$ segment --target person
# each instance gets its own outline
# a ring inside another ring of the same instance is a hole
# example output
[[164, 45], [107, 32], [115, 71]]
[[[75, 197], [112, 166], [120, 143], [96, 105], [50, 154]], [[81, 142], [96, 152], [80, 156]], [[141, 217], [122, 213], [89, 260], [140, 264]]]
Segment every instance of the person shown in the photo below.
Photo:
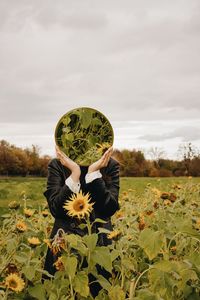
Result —
[[[107, 222], [103, 224], [98, 225], [112, 231], [111, 217], [119, 208], [119, 204], [118, 199], [120, 186], [119, 185], [119, 165], [118, 161], [111, 157], [113, 151], [113, 147], [111, 147], [104, 153], [100, 159], [88, 166], [80, 166], [61, 151], [56, 144], [56, 152], [57, 158], [53, 158], [48, 165], [47, 187], [44, 193], [43, 193], [47, 200], [50, 211], [55, 220], [50, 236], [51, 240], [61, 228], [65, 233], [73, 233], [81, 235], [86, 234], [79, 227], [79, 220], [75, 217], [68, 216], [63, 207], [64, 203], [75, 193], [78, 193], [81, 189], [84, 194], [89, 193], [94, 204], [90, 219], [92, 222], [96, 218], [101, 218]], [[54, 275], [56, 271], [54, 264], [57, 258], [52, 252], [50, 248], [48, 248], [44, 266], [44, 270], [48, 271], [51, 275]], [[100, 246], [106, 246], [112, 243], [104, 232], [98, 235], [98, 240], [97, 244]], [[102, 288], [98, 282], [90, 283], [90, 292], [95, 297]], [[108, 279], [112, 275], [98, 265], [97, 266], [98, 272]], [[92, 282], [96, 278], [91, 274], [89, 274], [89, 282]], [[96, 232], [98, 232], [98, 226], [96, 226]], [[45, 275], [42, 279], [46, 279]]]

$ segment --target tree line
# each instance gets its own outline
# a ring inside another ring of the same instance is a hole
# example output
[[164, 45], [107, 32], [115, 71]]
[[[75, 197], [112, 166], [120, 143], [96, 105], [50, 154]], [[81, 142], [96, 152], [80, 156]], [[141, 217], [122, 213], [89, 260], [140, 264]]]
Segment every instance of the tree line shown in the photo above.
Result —
[[[163, 152], [156, 147], [151, 149], [151, 159], [147, 159], [142, 151], [133, 149], [132, 151], [127, 149], [121, 150], [115, 149], [112, 156], [120, 163], [120, 176], [135, 177], [159, 177], [182, 176], [200, 176], [200, 155], [198, 150], [190, 142], [179, 147], [181, 159], [175, 160], [168, 159], [163, 157]], [[0, 176], [38, 176], [47, 177], [47, 166], [52, 157], [48, 155], [41, 156], [39, 147], [36, 145], [32, 145], [32, 147], [23, 149], [12, 144], [4, 140], [0, 140]]]

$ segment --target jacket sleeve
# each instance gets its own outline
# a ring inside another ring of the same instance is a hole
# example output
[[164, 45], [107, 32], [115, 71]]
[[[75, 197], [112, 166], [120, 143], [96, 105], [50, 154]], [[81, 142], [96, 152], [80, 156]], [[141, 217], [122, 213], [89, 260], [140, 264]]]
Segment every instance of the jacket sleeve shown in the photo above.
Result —
[[106, 181], [102, 178], [98, 178], [87, 184], [89, 190], [92, 198], [94, 202], [95, 202], [94, 207], [102, 217], [109, 217], [113, 215], [119, 208], [118, 198], [119, 196], [119, 163], [113, 159], [110, 161], [110, 165], [107, 168], [106, 177], [110, 180]]
[[62, 171], [55, 163], [55, 160], [51, 160], [49, 164], [48, 165], [47, 188], [45, 192], [43, 193], [47, 200], [51, 214], [56, 218], [65, 218], [66, 220], [66, 212], [63, 208], [63, 206], [67, 199], [72, 196], [73, 192], [70, 189], [65, 183], [65, 179], [63, 178]]

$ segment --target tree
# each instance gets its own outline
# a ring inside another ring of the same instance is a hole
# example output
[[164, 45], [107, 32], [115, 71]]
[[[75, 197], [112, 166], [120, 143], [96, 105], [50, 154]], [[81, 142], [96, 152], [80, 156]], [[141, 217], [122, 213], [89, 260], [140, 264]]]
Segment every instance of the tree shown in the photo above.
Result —
[[190, 174], [191, 176], [191, 164], [193, 159], [199, 156], [198, 149], [190, 142], [188, 143], [184, 143], [180, 145], [179, 144], [178, 152], [178, 156], [180, 157], [184, 164], [185, 170], [185, 175], [189, 176]]

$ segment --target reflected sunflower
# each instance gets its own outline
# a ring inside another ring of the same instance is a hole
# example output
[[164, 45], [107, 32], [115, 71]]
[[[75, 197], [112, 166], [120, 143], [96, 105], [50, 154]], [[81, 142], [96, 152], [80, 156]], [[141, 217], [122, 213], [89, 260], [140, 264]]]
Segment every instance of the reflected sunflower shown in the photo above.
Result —
[[31, 237], [33, 238], [28, 238], [28, 241], [31, 247], [33, 248], [39, 245], [40, 245], [40, 240], [36, 237]]
[[27, 230], [27, 226], [23, 221], [19, 220], [16, 224], [16, 228], [19, 232], [23, 232]]
[[30, 217], [34, 214], [34, 210], [29, 209], [25, 208], [24, 207], [24, 211], [25, 217], [29, 218]]
[[48, 210], [44, 210], [41, 212], [43, 217], [47, 217], [49, 215], [49, 211]]
[[90, 197], [89, 193], [88, 193], [84, 195], [80, 189], [80, 192], [77, 193], [72, 195], [73, 196], [69, 198], [69, 202], [68, 200], [63, 207], [66, 211], [67, 209], [67, 214], [72, 217], [77, 217], [78, 219], [83, 218], [87, 215], [88, 217], [92, 210], [93, 203], [90, 203]]
[[97, 152], [101, 154], [102, 155], [113, 145], [109, 144], [111, 143], [105, 142], [101, 144], [98, 143], [96, 144], [98, 148], [97, 147]]
[[10, 289], [18, 293], [19, 292], [20, 292], [24, 289], [25, 285], [25, 284], [24, 280], [15, 273], [12, 273], [8, 275], [5, 279], [5, 285]]

